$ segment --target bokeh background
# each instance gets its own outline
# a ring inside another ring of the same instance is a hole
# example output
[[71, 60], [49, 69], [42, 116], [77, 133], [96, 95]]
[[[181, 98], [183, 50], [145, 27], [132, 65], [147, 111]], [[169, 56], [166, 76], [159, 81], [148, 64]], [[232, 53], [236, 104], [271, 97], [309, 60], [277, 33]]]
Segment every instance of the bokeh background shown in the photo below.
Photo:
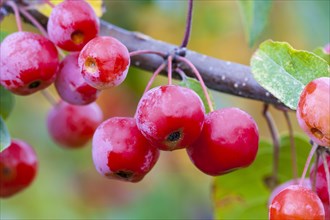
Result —
[[[134, 184], [109, 180], [98, 174], [94, 168], [91, 157], [91, 143], [87, 144], [84, 148], [73, 150], [64, 149], [53, 142], [47, 132], [45, 120], [51, 106], [40, 93], [24, 97], [16, 96], [16, 106], [6, 122], [12, 137], [25, 140], [36, 149], [39, 160], [39, 169], [37, 177], [28, 189], [8, 199], [0, 200], [0, 219], [7, 219], [165, 219], [212, 219], [214, 215], [211, 188], [214, 178], [209, 177], [197, 170], [190, 161], [184, 150], [172, 152], [162, 152], [158, 163], [142, 182]], [[244, 33], [244, 29], [237, 1], [211, 0], [195, 0], [192, 33], [188, 48], [217, 58], [248, 65], [251, 56], [257, 47], [249, 48]], [[259, 42], [268, 39], [288, 42], [296, 49], [312, 50], [329, 42], [330, 34], [329, 14], [330, 6], [328, 0], [294, 0], [292, 1], [274, 1], [267, 28]], [[129, 30], [138, 31], [160, 40], [175, 44], [180, 44], [184, 31], [187, 6], [187, 2], [182, 0], [133, 0], [111, 1], [105, 0], [106, 11], [102, 19]], [[138, 102], [151, 74], [132, 67], [125, 82], [118, 87], [104, 91], [98, 101], [104, 111], [105, 119], [114, 116], [133, 116]], [[212, 91], [217, 108], [233, 106], [243, 109], [254, 117], [259, 127], [261, 139], [271, 141], [266, 122], [261, 113], [263, 108], [262, 103]], [[288, 134], [288, 129], [283, 114], [272, 107], [271, 112], [281, 135]], [[17, 31], [14, 16], [10, 15], [0, 23], [1, 32], [9, 33]], [[294, 112], [289, 112], [296, 133], [302, 133], [296, 121]], [[167, 82], [165, 77], [160, 76], [154, 85], [159, 85]], [[23, 25], [24, 30], [38, 31], [29, 25]], [[57, 99], [58, 97], [52, 85], [49, 90]], [[257, 210], [265, 213], [267, 209], [266, 204]], [[264, 164], [271, 165], [271, 160], [265, 159]], [[242, 177], [242, 185], [246, 184]], [[288, 163], [286, 169], [291, 169]], [[253, 168], [248, 171], [254, 173]]]

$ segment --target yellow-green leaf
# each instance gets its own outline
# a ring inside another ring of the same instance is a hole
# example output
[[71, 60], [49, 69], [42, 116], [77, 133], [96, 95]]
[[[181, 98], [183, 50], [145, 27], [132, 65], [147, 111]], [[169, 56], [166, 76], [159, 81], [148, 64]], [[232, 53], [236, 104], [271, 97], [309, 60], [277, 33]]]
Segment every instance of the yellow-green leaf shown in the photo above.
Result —
[[296, 109], [299, 99], [301, 93], [306, 84], [316, 78], [323, 77], [329, 77], [330, 75], [328, 63], [323, 59], [310, 52], [301, 50], [296, 50], [287, 43], [285, 42], [276, 42], [269, 40], [261, 44], [258, 49], [252, 57], [251, 62], [251, 69], [254, 76], [258, 83], [276, 97], [287, 106], [292, 109]]

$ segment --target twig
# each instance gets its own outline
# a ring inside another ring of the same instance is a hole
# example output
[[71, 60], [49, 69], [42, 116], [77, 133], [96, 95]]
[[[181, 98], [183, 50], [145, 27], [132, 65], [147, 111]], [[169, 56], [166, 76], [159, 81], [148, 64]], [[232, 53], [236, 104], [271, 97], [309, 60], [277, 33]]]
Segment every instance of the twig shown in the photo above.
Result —
[[[314, 142], [309, 154], [305, 164], [304, 168], [300, 181], [299, 185], [302, 186], [303, 186], [303, 182], [304, 180], [309, 166], [312, 158], [318, 146], [315, 142]], [[317, 167], [316, 168], [317, 170]]]
[[192, 20], [193, 4], [193, 0], [189, 0], [188, 5], [188, 9], [186, 21], [186, 25], [184, 37], [180, 47], [183, 48], [183, 47], [187, 47], [189, 41], [191, 30], [192, 24]]
[[214, 111], [213, 105], [207, 90], [207, 86], [206, 88], [204, 81], [199, 72], [193, 64], [188, 59], [179, 56], [175, 58], [180, 61], [185, 63], [186, 64], [191, 68], [194, 73], [196, 77], [199, 81], [203, 90], [205, 96], [209, 106], [210, 112]]
[[291, 158], [292, 165], [293, 179], [296, 181], [298, 177], [297, 164], [297, 155], [295, 143], [294, 138], [294, 132], [292, 126], [291, 121], [288, 114], [287, 110], [283, 110], [284, 115], [289, 129], [290, 142]]
[[20, 17], [19, 10], [15, 2], [11, 1], [7, 1], [6, 4], [11, 7], [14, 12], [15, 17], [16, 21], [16, 26], [17, 24], [18, 31], [22, 31], [22, 25]]
[[271, 188], [272, 188], [277, 184], [278, 180], [278, 173], [279, 161], [279, 157], [280, 147], [278, 130], [277, 129], [274, 121], [268, 109], [269, 107], [269, 105], [268, 104], [264, 104], [263, 114], [267, 122], [271, 135], [273, 143], [273, 147], [274, 151], [273, 156], [273, 169], [271, 183]]

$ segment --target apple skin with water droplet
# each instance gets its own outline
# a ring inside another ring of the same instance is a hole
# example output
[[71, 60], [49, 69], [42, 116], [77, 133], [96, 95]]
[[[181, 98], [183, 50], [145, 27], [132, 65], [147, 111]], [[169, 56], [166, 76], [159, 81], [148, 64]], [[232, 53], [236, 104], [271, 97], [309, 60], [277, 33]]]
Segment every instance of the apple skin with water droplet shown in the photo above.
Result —
[[315, 192], [305, 187], [298, 185], [291, 185], [283, 190], [277, 195], [275, 197], [269, 207], [269, 220], [290, 219], [297, 219], [320, 220], [325, 220], [325, 213], [322, 202]]
[[330, 147], [330, 77], [322, 77], [314, 80], [307, 84], [301, 94], [297, 108], [296, 114], [298, 122], [300, 126], [303, 130], [313, 141], [319, 145], [323, 146]]
[[18, 95], [28, 95], [34, 93], [47, 87], [54, 82], [59, 64], [57, 49], [51, 41], [45, 37], [39, 34], [20, 31], [22, 32], [16, 32], [9, 35], [0, 43], [0, 84], [8, 90]]
[[159, 157], [159, 150], [155, 147], [151, 145], [138, 129], [134, 118], [126, 117], [112, 117], [100, 124], [93, 136], [92, 149], [92, 156], [96, 170], [102, 175], [109, 178], [129, 182], [140, 182], [144, 177], [155, 165]]

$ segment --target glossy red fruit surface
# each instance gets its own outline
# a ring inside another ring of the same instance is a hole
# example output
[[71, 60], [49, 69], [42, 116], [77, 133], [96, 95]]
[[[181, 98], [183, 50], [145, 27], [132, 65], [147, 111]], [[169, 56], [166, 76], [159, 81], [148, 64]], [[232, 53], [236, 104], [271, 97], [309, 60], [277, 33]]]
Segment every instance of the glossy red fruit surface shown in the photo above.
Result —
[[283, 190], [274, 198], [272, 203], [269, 208], [269, 220], [290, 219], [296, 219], [300, 220], [304, 219], [313, 220], [321, 220], [325, 219], [325, 214], [323, 206], [321, 201], [317, 195], [311, 190], [301, 186], [297, 185], [292, 185]]
[[118, 117], [113, 117], [102, 123], [97, 129], [93, 137], [92, 150], [92, 154], [95, 167], [98, 172], [108, 178], [132, 182], [137, 182], [143, 179], [144, 176], [150, 171], [157, 161], [159, 156], [159, 150], [151, 145], [145, 138], [138, 129], [134, 118]]
[[48, 21], [47, 28], [50, 40], [54, 42], [58, 46], [63, 49], [69, 51], [79, 51], [92, 39], [98, 35], [99, 31], [99, 20], [91, 6], [83, 0], [78, 1], [76, 0], [66, 0], [61, 3], [55, 6], [52, 11]]
[[27, 32], [17, 32], [7, 36], [0, 44], [0, 84], [4, 86], [5, 88], [18, 95], [28, 95], [47, 87], [55, 80], [55, 76], [59, 63], [57, 49], [51, 41], [39, 34]]
[[[270, 205], [275, 197], [276, 196], [283, 190], [288, 187], [292, 185], [298, 185], [300, 183], [300, 179], [292, 179], [277, 186], [272, 192], [269, 198], [268, 202], [268, 206]], [[312, 189], [311, 182], [309, 178], [305, 178], [302, 184], [302, 186], [308, 189]]]
[[314, 80], [307, 84], [300, 96], [300, 97], [296, 113], [297, 119], [300, 126], [304, 131], [313, 141], [319, 145], [330, 147], [330, 83], [330, 77], [323, 77]]
[[87, 105], [80, 106], [74, 105], [69, 104], [63, 101], [61, 101], [50, 110], [48, 114], [47, 121], [47, 125], [48, 131], [53, 140], [62, 146], [68, 148], [76, 148], [84, 146], [92, 137], [94, 132], [98, 125], [102, 122], [103, 116], [102, 111], [96, 103], [92, 103]]
[[36, 176], [38, 165], [37, 157], [35, 152], [32, 147], [23, 141], [17, 139], [13, 139], [9, 147], [4, 150], [0, 153], [0, 198], [6, 198], [12, 196], [28, 187], [32, 182]]
[[121, 42], [114, 38], [106, 36], [102, 37], [97, 37], [92, 40], [87, 44], [85, 46], [80, 53], [78, 61], [83, 76], [87, 83], [94, 87], [98, 89], [104, 89], [116, 86], [123, 82], [127, 75], [130, 63], [130, 58], [128, 50]]
[[259, 137], [257, 125], [251, 116], [245, 112], [237, 108], [224, 108], [212, 112], [206, 115], [202, 132], [198, 139], [191, 145], [187, 149], [188, 155], [197, 168], [206, 174], [215, 176], [230, 172], [236, 169], [249, 166], [254, 160], [257, 154]]
[[169, 151], [184, 148], [193, 143], [199, 136], [203, 126], [205, 110], [202, 102], [199, 96], [195, 92], [190, 89], [173, 85], [167, 85], [154, 88], [145, 93], [138, 104], [136, 115], [137, 126], [143, 134], [152, 144], [160, 149]]
[[[317, 166], [316, 174], [315, 185], [316, 192], [324, 204], [325, 203], [329, 203], [329, 197], [328, 190], [329, 190], [326, 178], [326, 175], [324, 167], [322, 158], [321, 157]], [[315, 172], [315, 166], [312, 166], [311, 170], [310, 171], [310, 177], [313, 182], [313, 180]], [[329, 171], [330, 173], [330, 155], [327, 154], [326, 157], [328, 167], [327, 168]]]
[[55, 82], [55, 86], [59, 94], [63, 100], [71, 104], [78, 105], [85, 105], [90, 103], [96, 101], [100, 91], [92, 87], [88, 84], [86, 82], [82, 76], [80, 70], [78, 63], [78, 59], [79, 53], [73, 53], [68, 55], [67, 55], [60, 65]]

